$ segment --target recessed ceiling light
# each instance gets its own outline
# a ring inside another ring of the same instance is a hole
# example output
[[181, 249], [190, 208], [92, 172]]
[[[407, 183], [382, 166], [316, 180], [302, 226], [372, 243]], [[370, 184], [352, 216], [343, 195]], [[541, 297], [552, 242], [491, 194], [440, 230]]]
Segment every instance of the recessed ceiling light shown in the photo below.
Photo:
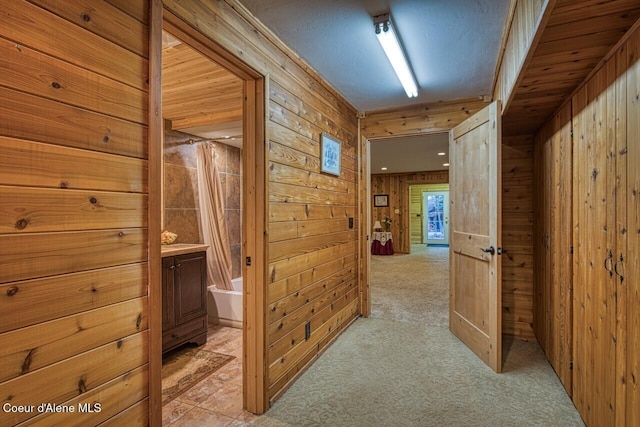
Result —
[[438, 156], [443, 156], [447, 154], [444, 152], [440, 152], [439, 151]]
[[447, 167], [451, 164], [448, 163], [444, 163], [443, 166]]
[[389, 169], [386, 167], [381, 167], [381, 170], [385, 171]]

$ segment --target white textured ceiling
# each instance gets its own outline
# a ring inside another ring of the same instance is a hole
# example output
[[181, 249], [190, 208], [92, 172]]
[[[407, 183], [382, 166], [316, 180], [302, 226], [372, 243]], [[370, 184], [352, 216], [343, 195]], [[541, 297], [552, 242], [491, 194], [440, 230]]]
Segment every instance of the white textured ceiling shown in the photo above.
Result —
[[[250, 11], [311, 66], [355, 107], [362, 112], [433, 102], [485, 96], [491, 94], [496, 65], [510, 0], [240, 0]], [[443, 158], [436, 153], [444, 150], [448, 154], [447, 135], [443, 134], [388, 140], [375, 140], [371, 146], [371, 173], [395, 173], [446, 169]], [[419, 85], [418, 98], [407, 98], [375, 36], [372, 17], [390, 11]], [[388, 171], [380, 171], [381, 166], [386, 166]]]
[[[360, 111], [369, 111], [444, 100], [450, 100], [488, 95], [491, 91], [502, 35], [510, 0], [240, 0], [250, 11], [310, 65]], [[372, 16], [389, 11], [394, 21], [419, 84], [419, 97], [408, 99], [375, 37]]]

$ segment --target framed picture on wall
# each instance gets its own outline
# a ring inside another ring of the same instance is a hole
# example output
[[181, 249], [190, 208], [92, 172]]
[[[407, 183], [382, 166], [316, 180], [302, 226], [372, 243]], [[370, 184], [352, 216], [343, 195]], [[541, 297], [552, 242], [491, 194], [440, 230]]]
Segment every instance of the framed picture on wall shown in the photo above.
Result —
[[341, 151], [341, 142], [335, 139], [331, 136], [325, 133], [322, 133], [321, 138], [321, 171], [338, 176], [340, 175]]
[[384, 194], [377, 194], [379, 195], [374, 195], [374, 207], [388, 207], [388, 195]]

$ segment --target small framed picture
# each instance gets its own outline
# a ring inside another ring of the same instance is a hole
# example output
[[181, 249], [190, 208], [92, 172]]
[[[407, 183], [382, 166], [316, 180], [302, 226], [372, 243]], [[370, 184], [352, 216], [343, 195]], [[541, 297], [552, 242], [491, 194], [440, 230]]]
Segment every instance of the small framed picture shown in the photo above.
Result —
[[374, 207], [388, 207], [388, 195], [384, 194], [377, 194], [379, 195], [374, 195]]
[[341, 151], [341, 142], [326, 133], [322, 133], [321, 138], [321, 172], [325, 172], [333, 175], [340, 176]]

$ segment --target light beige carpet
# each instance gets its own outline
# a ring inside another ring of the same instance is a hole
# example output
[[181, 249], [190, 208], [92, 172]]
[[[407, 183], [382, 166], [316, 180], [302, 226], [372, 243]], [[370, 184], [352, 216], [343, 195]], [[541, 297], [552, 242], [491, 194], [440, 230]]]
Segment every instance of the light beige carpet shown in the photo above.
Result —
[[162, 404], [164, 405], [190, 389], [196, 384], [235, 358], [232, 356], [226, 355], [203, 349], [202, 347], [182, 347], [171, 352], [163, 357], [162, 376]]
[[268, 411], [253, 424], [259, 426], [444, 426], [583, 426], [581, 419], [537, 343], [508, 340], [504, 343], [504, 373], [496, 374], [484, 364], [448, 330], [448, 271], [448, 248], [418, 248], [415, 254], [372, 258], [372, 316], [368, 319], [360, 318], [338, 338], [333, 344]]
[[397, 254], [393, 256], [372, 256], [371, 267], [371, 294], [372, 308], [371, 317], [376, 318], [409, 322], [416, 322], [424, 325], [448, 327], [449, 295], [448, 283], [449, 277], [449, 247], [428, 247], [424, 245], [412, 245], [412, 254]]

